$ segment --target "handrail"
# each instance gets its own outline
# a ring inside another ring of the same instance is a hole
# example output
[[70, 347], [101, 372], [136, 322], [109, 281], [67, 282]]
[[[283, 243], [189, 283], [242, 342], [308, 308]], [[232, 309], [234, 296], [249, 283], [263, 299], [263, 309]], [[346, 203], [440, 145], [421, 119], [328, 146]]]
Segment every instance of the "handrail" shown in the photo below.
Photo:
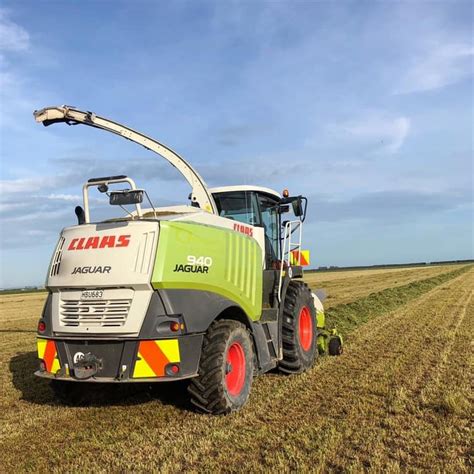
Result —
[[[97, 186], [101, 184], [115, 184], [125, 182], [130, 185], [130, 189], [135, 190], [137, 189], [135, 182], [130, 178], [125, 176], [121, 177], [117, 177], [105, 178], [101, 180], [96, 179], [94, 180], [90, 180], [83, 185], [83, 193], [84, 213], [85, 219], [84, 223], [86, 224], [90, 223], [89, 193], [89, 188]], [[135, 205], [138, 218], [143, 216], [141, 205], [138, 202]]]
[[[287, 271], [291, 272], [291, 252], [295, 250], [301, 250], [302, 238], [302, 220], [294, 220], [285, 222], [283, 243], [282, 247], [281, 264], [278, 289], [278, 301], [281, 301], [281, 294], [282, 290], [284, 273]], [[292, 242], [292, 235], [298, 229], [298, 235], [296, 242]]]

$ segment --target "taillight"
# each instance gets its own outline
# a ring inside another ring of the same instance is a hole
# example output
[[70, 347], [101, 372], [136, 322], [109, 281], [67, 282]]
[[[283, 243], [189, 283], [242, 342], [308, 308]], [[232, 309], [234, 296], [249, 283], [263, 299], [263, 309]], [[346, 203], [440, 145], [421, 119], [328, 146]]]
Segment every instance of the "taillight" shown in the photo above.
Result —
[[184, 323], [179, 322], [175, 321], [175, 322], [170, 323], [170, 330], [174, 332], [178, 332], [179, 330], [183, 331], [185, 328], [185, 327]]
[[43, 319], [38, 322], [38, 326], [37, 328], [38, 332], [42, 333], [45, 332], [46, 328], [46, 324]]
[[166, 375], [172, 376], [177, 375], [178, 375], [180, 371], [180, 367], [179, 364], [173, 363], [166, 365], [165, 371]]
[[172, 322], [170, 325], [170, 327], [171, 331], [175, 332], [179, 331], [180, 327], [180, 326], [179, 322]]

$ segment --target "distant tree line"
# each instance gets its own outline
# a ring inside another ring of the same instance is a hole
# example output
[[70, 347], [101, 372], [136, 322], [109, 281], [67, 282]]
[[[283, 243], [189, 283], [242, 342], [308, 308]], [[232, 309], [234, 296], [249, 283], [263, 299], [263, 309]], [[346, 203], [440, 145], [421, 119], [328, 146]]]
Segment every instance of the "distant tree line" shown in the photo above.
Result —
[[27, 293], [38, 292], [45, 291], [45, 287], [26, 286], [28, 287], [17, 288], [1, 289], [0, 290], [0, 294], [2, 294]]
[[435, 261], [431, 262], [419, 262], [405, 263], [383, 264], [360, 266], [346, 266], [342, 267], [336, 266], [321, 266], [315, 269], [310, 269], [304, 271], [308, 272], [316, 272], [337, 271], [354, 270], [375, 269], [409, 267], [413, 267], [435, 265], [462, 264], [474, 263], [474, 259], [465, 259], [463, 260]]

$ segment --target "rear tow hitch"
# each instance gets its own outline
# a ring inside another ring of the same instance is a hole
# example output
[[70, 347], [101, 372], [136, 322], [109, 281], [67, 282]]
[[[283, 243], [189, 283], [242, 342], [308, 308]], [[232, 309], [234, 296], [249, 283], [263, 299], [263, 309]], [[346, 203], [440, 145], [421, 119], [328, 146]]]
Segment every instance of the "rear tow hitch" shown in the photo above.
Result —
[[75, 378], [82, 380], [88, 379], [96, 375], [98, 371], [102, 369], [102, 360], [97, 358], [96, 356], [91, 353], [86, 353], [81, 359], [74, 363], [74, 374]]

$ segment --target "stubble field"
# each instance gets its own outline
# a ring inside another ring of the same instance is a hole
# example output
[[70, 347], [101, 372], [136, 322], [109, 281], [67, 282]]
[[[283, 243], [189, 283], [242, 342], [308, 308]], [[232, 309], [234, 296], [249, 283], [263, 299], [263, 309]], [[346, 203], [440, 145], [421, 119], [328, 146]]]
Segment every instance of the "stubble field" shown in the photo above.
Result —
[[225, 417], [196, 415], [188, 404], [182, 383], [159, 385], [152, 390], [142, 386], [107, 387], [85, 407], [66, 406], [56, 401], [47, 383], [33, 376], [36, 369], [35, 328], [45, 297], [42, 293], [7, 295], [0, 297], [1, 429], [0, 472], [31, 471], [212, 471], [389, 471], [472, 472], [473, 353], [474, 317], [474, 266], [436, 266], [430, 267], [307, 274], [306, 280], [312, 288], [324, 288], [328, 296], [326, 303], [328, 318], [344, 333], [346, 343], [344, 354], [337, 358], [320, 358], [309, 373], [290, 377], [272, 373], [255, 378], [249, 403], [242, 411]]

